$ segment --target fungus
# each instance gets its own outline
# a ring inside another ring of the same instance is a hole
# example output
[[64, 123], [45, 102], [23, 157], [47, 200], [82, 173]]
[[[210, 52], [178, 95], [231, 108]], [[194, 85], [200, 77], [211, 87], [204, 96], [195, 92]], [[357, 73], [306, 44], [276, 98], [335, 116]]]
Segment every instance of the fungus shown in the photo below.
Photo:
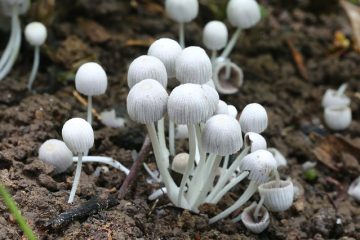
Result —
[[33, 46], [34, 46], [34, 57], [32, 70], [28, 81], [28, 90], [31, 91], [32, 89], [32, 85], [35, 79], [36, 75], [38, 71], [40, 59], [40, 46], [43, 45], [46, 40], [47, 36], [47, 30], [45, 26], [45, 25], [40, 22], [33, 22], [28, 24], [25, 28], [25, 37], [29, 44]]
[[64, 142], [56, 139], [51, 139], [46, 141], [40, 146], [39, 151], [39, 159], [48, 164], [53, 166], [56, 174], [61, 173], [65, 171], [72, 165], [73, 161], [73, 155], [71, 151], [69, 149]]
[[235, 106], [231, 105], [226, 106], [228, 107], [228, 115], [229, 115], [234, 118], [236, 119], [238, 112]]
[[205, 26], [203, 30], [203, 42], [204, 44], [208, 49], [212, 51], [211, 57], [211, 61], [214, 65], [217, 55], [217, 51], [225, 47], [226, 44], [228, 40], [228, 31], [226, 26], [223, 22], [219, 21], [209, 21]]
[[259, 192], [261, 196], [264, 200], [264, 205], [266, 206], [269, 211], [276, 212], [281, 212], [287, 210], [292, 205], [294, 196], [294, 190], [293, 183], [289, 180], [284, 181], [280, 179], [261, 184], [259, 187]]
[[343, 130], [349, 127], [351, 123], [352, 119], [352, 113], [350, 107], [346, 106], [329, 106], [331, 107], [326, 107], [324, 111], [324, 119], [327, 126], [329, 128], [332, 130], [339, 131]]
[[268, 117], [266, 111], [264, 107], [257, 103], [252, 103], [247, 105], [246, 105], [241, 114], [239, 119], [242, 130], [244, 133], [251, 132], [260, 133], [264, 131], [267, 127], [268, 123]]
[[220, 100], [219, 100], [216, 111], [215, 110], [215, 115], [220, 114], [224, 114], [229, 115], [228, 106], [224, 101]]
[[[241, 220], [247, 229], [252, 232], [256, 234], [258, 234], [264, 231], [268, 226], [270, 222], [270, 218], [269, 213], [266, 208], [262, 206], [261, 205], [261, 203], [257, 204], [255, 203], [257, 202], [253, 202], [250, 206], [245, 208], [241, 214], [240, 216]], [[261, 216], [261, 219], [255, 219], [254, 215], [257, 210]], [[237, 218], [234, 222], [235, 222], [239, 221], [238, 220]], [[261, 207], [258, 207], [260, 204]]]
[[189, 22], [193, 20], [198, 14], [199, 5], [198, 0], [166, 0], [165, 3], [165, 9], [168, 16], [173, 20], [179, 23], [179, 42], [181, 47], [184, 48], [185, 46], [185, 35], [184, 24]]
[[359, 177], [355, 179], [351, 184], [348, 189], [348, 192], [347, 193], [356, 200], [360, 202], [360, 177]]
[[79, 183], [80, 179], [82, 163], [82, 158], [94, 144], [94, 133], [92, 128], [90, 124], [84, 120], [80, 118], [73, 118], [64, 123], [62, 130], [62, 136], [64, 141], [67, 146], [73, 153], [78, 155], [78, 161], [75, 175], [72, 187], [69, 198], [68, 203], [72, 203], [74, 199], [77, 187]]
[[264, 137], [257, 133], [251, 132], [247, 132], [244, 138], [245, 146], [249, 146], [250, 150], [250, 152], [254, 152], [258, 150], [265, 150], [267, 149], [267, 145], [266, 141]]
[[80, 66], [76, 73], [75, 82], [76, 90], [84, 95], [88, 96], [87, 116], [87, 120], [91, 126], [92, 124], [92, 96], [96, 96], [99, 95], [104, 94], [107, 88], [108, 81], [107, 76], [103, 68], [98, 64], [94, 62], [89, 62]]
[[338, 90], [331, 89], [327, 89], [322, 99], [322, 105], [324, 108], [332, 106], [349, 106], [350, 104], [350, 98], [348, 97], [344, 94], [346, 90], [347, 86], [347, 84], [342, 84], [339, 88]]

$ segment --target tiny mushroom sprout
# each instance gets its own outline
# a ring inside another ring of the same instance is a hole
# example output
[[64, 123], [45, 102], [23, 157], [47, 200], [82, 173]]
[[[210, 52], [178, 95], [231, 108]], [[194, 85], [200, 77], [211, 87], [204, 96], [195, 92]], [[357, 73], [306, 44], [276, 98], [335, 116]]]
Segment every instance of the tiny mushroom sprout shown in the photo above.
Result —
[[332, 106], [349, 106], [350, 104], [350, 98], [348, 97], [344, 94], [346, 90], [347, 86], [347, 84], [342, 84], [339, 88], [338, 90], [331, 89], [327, 89], [322, 99], [322, 105], [324, 108]]
[[81, 172], [82, 162], [82, 158], [94, 144], [94, 133], [92, 128], [90, 124], [86, 121], [80, 118], [72, 118], [65, 123], [62, 129], [62, 136], [64, 141], [67, 146], [73, 153], [78, 155], [78, 160], [74, 179], [70, 195], [68, 202], [71, 203], [73, 202], [78, 184], [79, 184]]
[[267, 148], [267, 144], [265, 138], [261, 135], [257, 133], [251, 132], [247, 132], [244, 137], [245, 145], [250, 147], [250, 152], [253, 152], [257, 150], [262, 150], [260, 149], [266, 150]]
[[0, 81], [4, 79], [11, 70], [17, 58], [20, 48], [22, 35], [21, 30], [21, 25], [19, 17], [20, 14], [24, 14], [29, 8], [30, 4], [30, 0], [0, 0], [1, 7], [2, 13], [5, 16], [11, 17], [11, 32], [9, 40], [0, 60]]
[[187, 153], [178, 153], [174, 158], [172, 162], [171, 169], [175, 172], [181, 174], [185, 174], [187, 165], [188, 163], [189, 158], [189, 154]]
[[[268, 210], [264, 207], [263, 206], [257, 207], [260, 205], [255, 202], [253, 202], [250, 206], [245, 208], [241, 214], [241, 220], [247, 229], [252, 232], [256, 234], [258, 234], [264, 231], [268, 226], [270, 222], [270, 218]], [[260, 215], [262, 219], [258, 219], [258, 215]], [[257, 215], [256, 217], [253, 215]]]
[[235, 106], [231, 105], [228, 105], [228, 114], [234, 118], [236, 118], [238, 113], [238, 112]]
[[176, 58], [181, 54], [182, 50], [182, 49], [178, 42], [168, 38], [161, 38], [152, 43], [148, 50], [148, 54], [149, 56], [153, 56], [161, 60], [165, 66], [167, 73], [167, 78], [171, 78], [175, 77], [175, 68]]
[[217, 55], [217, 51], [225, 47], [226, 44], [228, 40], [228, 31], [226, 26], [223, 22], [219, 21], [209, 21], [205, 26], [203, 30], [203, 42], [204, 44], [208, 49], [212, 51], [211, 57], [211, 61], [214, 65]]
[[324, 113], [324, 119], [327, 126], [329, 128], [332, 130], [339, 131], [343, 130], [349, 127], [352, 121], [352, 113], [350, 107], [346, 106], [330, 106], [325, 108]]
[[36, 75], [38, 71], [40, 59], [40, 46], [43, 45], [46, 40], [47, 36], [47, 30], [45, 26], [45, 25], [40, 22], [30, 22], [25, 28], [25, 37], [29, 44], [33, 46], [34, 46], [34, 58], [32, 70], [28, 81], [28, 90], [31, 91], [32, 89], [32, 85], [35, 79]]
[[198, 14], [199, 6], [198, 0], [166, 0], [165, 3], [165, 8], [166, 12], [169, 17], [170, 18], [178, 23], [179, 23], [179, 42], [181, 47], [184, 48], [185, 46], [185, 33], [184, 24], [189, 22], [196, 18]]
[[225, 114], [229, 115], [228, 106], [224, 101], [220, 100], [219, 100], [215, 114]]
[[84, 95], [88, 96], [87, 120], [91, 126], [92, 122], [92, 96], [96, 96], [99, 95], [104, 94], [107, 88], [108, 82], [107, 76], [104, 70], [98, 63], [93, 62], [89, 62], [80, 66], [76, 73], [75, 82], [76, 90]]
[[54, 167], [54, 171], [57, 175], [57, 173], [61, 173], [65, 171], [72, 165], [73, 161], [73, 155], [71, 151], [69, 149], [64, 142], [56, 139], [51, 139], [46, 141], [40, 146], [39, 151], [39, 159], [48, 164], [53, 166]]
[[268, 123], [268, 118], [267, 113], [264, 107], [261, 105], [257, 103], [253, 103], [246, 105], [241, 114], [239, 119], [242, 130], [244, 133], [251, 132], [260, 133], [264, 131], [267, 127]]

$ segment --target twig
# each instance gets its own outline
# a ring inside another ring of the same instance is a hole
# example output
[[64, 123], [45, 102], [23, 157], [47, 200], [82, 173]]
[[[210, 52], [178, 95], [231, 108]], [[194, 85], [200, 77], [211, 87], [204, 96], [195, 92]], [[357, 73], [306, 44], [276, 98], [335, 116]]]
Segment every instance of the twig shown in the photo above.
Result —
[[119, 204], [119, 202], [115, 195], [110, 195], [105, 199], [97, 197], [92, 198], [88, 201], [78, 207], [67, 212], [62, 213], [54, 219], [44, 224], [45, 227], [50, 227], [53, 229], [59, 229], [67, 225], [76, 220], [83, 219], [99, 212], [115, 206]]
[[[88, 104], [87, 100], [81, 96], [78, 92], [74, 90], [73, 93], [72, 91], [74, 97], [84, 106], [86, 107]], [[93, 108], [92, 111], [93, 115], [99, 120], [101, 120], [101, 116], [99, 114], [96, 110], [96, 109]]]
[[151, 143], [149, 138], [150, 137], [146, 136], [144, 142], [136, 160], [134, 162], [131, 168], [129, 173], [125, 179], [118, 193], [118, 198], [121, 199], [125, 196], [129, 189], [131, 185], [134, 181], [138, 172], [142, 165], [150, 150]]
[[299, 50], [295, 47], [291, 39], [287, 39], [285, 40], [291, 52], [293, 59], [300, 74], [305, 80], [307, 80], [309, 79], [308, 72], [305, 66], [303, 56]]

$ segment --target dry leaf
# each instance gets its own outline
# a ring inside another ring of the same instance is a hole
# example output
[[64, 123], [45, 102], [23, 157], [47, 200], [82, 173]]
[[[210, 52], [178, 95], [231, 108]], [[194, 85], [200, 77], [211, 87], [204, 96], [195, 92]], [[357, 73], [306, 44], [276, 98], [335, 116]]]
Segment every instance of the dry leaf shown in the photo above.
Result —
[[149, 47], [155, 40], [155, 39], [151, 37], [152, 38], [142, 39], [129, 39], [125, 42], [124, 46], [128, 47], [132, 46]]
[[347, 15], [350, 20], [352, 28], [353, 33], [354, 49], [359, 52], [360, 52], [360, 7], [357, 6], [351, 3], [346, 0], [340, 0], [340, 3]]

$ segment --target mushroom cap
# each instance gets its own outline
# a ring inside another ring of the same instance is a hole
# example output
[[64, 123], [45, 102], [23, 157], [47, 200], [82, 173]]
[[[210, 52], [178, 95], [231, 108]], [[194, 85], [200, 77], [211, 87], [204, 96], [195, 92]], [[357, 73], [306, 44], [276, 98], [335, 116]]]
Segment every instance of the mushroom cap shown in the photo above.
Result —
[[249, 179], [258, 183], [263, 183], [268, 181], [269, 179], [270, 174], [277, 168], [277, 164], [276, 161], [271, 153], [266, 150], [257, 150], [257, 151], [250, 153], [244, 157], [240, 164], [240, 169], [243, 171], [249, 171], [248, 179], [249, 177]]
[[228, 31], [226, 26], [223, 22], [219, 21], [209, 21], [205, 26], [203, 30], [203, 42], [206, 47], [211, 50], [219, 50], [225, 47], [226, 44], [228, 40]]
[[211, 78], [212, 74], [212, 67], [211, 62], [209, 58], [203, 48], [191, 46], [184, 49], [183, 50], [176, 60], [176, 77], [182, 84], [187, 83], [204, 84], [208, 82]]
[[161, 60], [153, 56], [143, 55], [136, 58], [130, 65], [128, 70], [127, 79], [129, 88], [132, 88], [136, 84], [141, 81], [145, 79], [153, 79], [158, 81], [165, 89], [167, 86], [167, 80], [168, 82], [167, 72], [165, 66]]
[[286, 210], [292, 206], [294, 195], [294, 189], [293, 184], [290, 180], [285, 181], [281, 180], [279, 182], [275, 180], [276, 181], [272, 181], [265, 183], [261, 184], [258, 188], [259, 192], [262, 197], [264, 197], [264, 205], [270, 210], [268, 211], [277, 212], [281, 212]]
[[228, 107], [228, 115], [229, 115], [234, 118], [236, 119], [238, 112], [235, 106], [231, 105], [226, 106]]
[[43, 45], [47, 37], [47, 30], [45, 26], [45, 25], [40, 22], [32, 22], [28, 24], [27, 24], [25, 28], [25, 37], [29, 44], [36, 47], [39, 46]]
[[189, 154], [187, 153], [178, 153], [174, 158], [172, 162], [171, 169], [176, 172], [182, 174], [184, 174], [185, 173], [189, 158]]
[[347, 193], [354, 198], [359, 202], [360, 202], [360, 177], [359, 177], [355, 179], [351, 184], [348, 189], [348, 192]]
[[162, 61], [165, 66], [167, 73], [167, 78], [171, 78], [175, 77], [176, 73], [175, 68], [176, 58], [181, 54], [182, 50], [182, 49], [178, 42], [174, 40], [167, 38], [161, 38], [152, 43], [148, 51], [148, 55], [153, 56], [157, 58]]
[[187, 125], [183, 124], [178, 124], [177, 126], [176, 124], [175, 135], [175, 139], [187, 139], [189, 135], [188, 134], [188, 130]]
[[203, 84], [202, 87], [202, 88], [209, 103], [209, 110], [208, 118], [204, 120], [206, 120], [212, 116], [215, 112], [218, 106], [219, 102], [219, 95], [215, 89], [207, 84]]
[[251, 206], [245, 208], [241, 214], [241, 219], [246, 228], [250, 231], [256, 234], [258, 234], [264, 231], [268, 226], [270, 222], [270, 219], [268, 210], [264, 207], [263, 206], [260, 208], [260, 212], [261, 218], [257, 223], [254, 218], [254, 213], [257, 206], [257, 205], [254, 201], [254, 203], [250, 205]]
[[250, 28], [257, 24], [260, 21], [261, 17], [261, 13], [260, 8], [258, 4], [255, 0], [230, 0], [227, 6], [227, 17], [230, 23], [234, 26], [241, 29], [245, 29]]
[[137, 122], [145, 124], [155, 122], [161, 119], [165, 115], [168, 99], [168, 95], [166, 91], [162, 85], [157, 81], [153, 79], [146, 79], [136, 84], [131, 88], [129, 93], [127, 97], [127, 108], [130, 118]]
[[224, 114], [220, 114], [212, 117], [206, 122], [204, 129], [202, 133], [202, 144], [206, 152], [216, 154], [222, 156], [230, 155], [240, 150], [243, 144], [240, 124], [233, 118], [228, 115]]
[[13, 5], [17, 5], [17, 10], [19, 15], [21, 15], [27, 12], [30, 6], [30, 0], [1, 0], [0, 3], [1, 4], [0, 9], [1, 10], [3, 15], [6, 16], [11, 17], [13, 7], [15, 6]]
[[51, 165], [54, 167], [55, 173], [61, 173], [68, 169], [73, 163], [73, 155], [69, 148], [68, 148], [64, 142], [56, 139], [49, 139], [42, 144], [39, 149], [39, 159], [46, 163], [47, 164]]
[[87, 96], [94, 96], [104, 94], [107, 88], [108, 81], [107, 76], [102, 66], [97, 63], [93, 62], [87, 62], [89, 63], [82, 64], [78, 70], [77, 70], [75, 78], [75, 86], [77, 91]]
[[62, 129], [62, 137], [65, 143], [70, 150], [75, 154], [84, 153], [86, 152], [93, 146], [94, 142], [94, 132], [91, 126], [88, 122], [83, 119], [79, 118], [73, 118], [65, 122]]
[[272, 153], [277, 163], [277, 168], [282, 167], [283, 167], [287, 166], [287, 161], [286, 159], [280, 151], [275, 148], [268, 148], [267, 150]]
[[268, 117], [265, 108], [261, 105], [257, 103], [252, 103], [247, 105], [246, 105], [241, 114], [239, 119], [242, 130], [244, 133], [251, 132], [260, 133], [264, 131], [267, 127], [268, 123]]
[[332, 130], [339, 131], [343, 130], [349, 127], [351, 123], [352, 119], [352, 113], [350, 107], [346, 106], [329, 106], [331, 107], [326, 107], [324, 111], [324, 119], [327, 126], [329, 128]]
[[343, 94], [341, 95], [337, 95], [337, 90], [329, 89], [327, 89], [322, 99], [322, 105], [324, 108], [332, 106], [349, 106], [350, 104], [350, 98]]
[[165, 8], [166, 12], [170, 19], [171, 19], [179, 23], [186, 23], [191, 21], [195, 18], [196, 18], [198, 14], [199, 6], [198, 0], [166, 0], [165, 3]]
[[168, 110], [168, 115], [170, 120], [177, 124], [195, 124], [200, 122], [207, 118], [209, 111], [209, 102], [203, 90], [200, 85], [188, 83], [180, 85], [173, 89], [169, 97], [167, 108]]
[[262, 150], [266, 150], [267, 148], [267, 144], [265, 138], [261, 135], [257, 133], [251, 132], [247, 132], [245, 135], [244, 139], [245, 143], [245, 146], [249, 146], [250, 148], [250, 152], [253, 152], [262, 149]]
[[220, 114], [225, 114], [229, 115], [228, 106], [224, 101], [220, 100], [219, 100], [215, 113], [215, 115]]

